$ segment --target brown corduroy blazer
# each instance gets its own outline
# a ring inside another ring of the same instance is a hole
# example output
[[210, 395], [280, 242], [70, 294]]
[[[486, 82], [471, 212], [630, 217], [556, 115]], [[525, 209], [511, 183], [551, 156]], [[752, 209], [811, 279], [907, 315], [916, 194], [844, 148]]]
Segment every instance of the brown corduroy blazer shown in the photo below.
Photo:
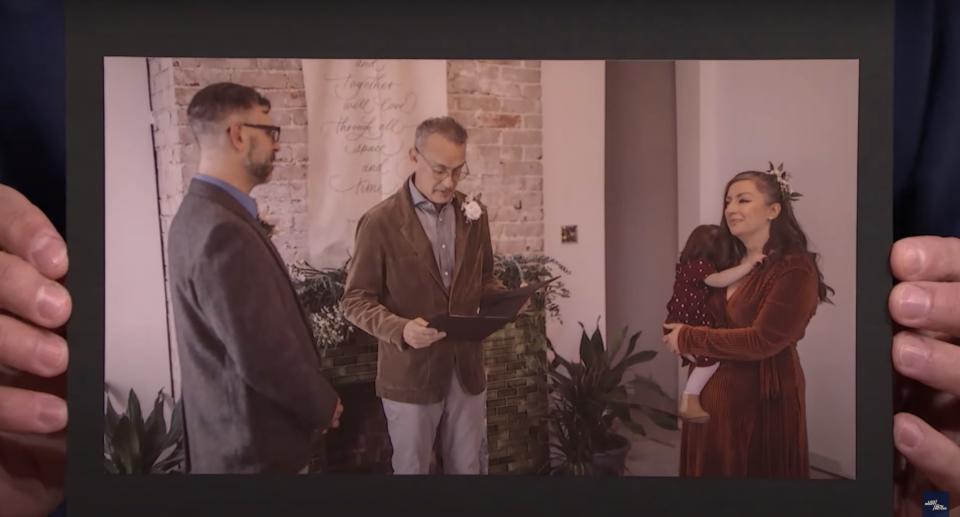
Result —
[[454, 200], [456, 224], [454, 273], [449, 293], [444, 287], [430, 242], [417, 217], [408, 185], [410, 181], [405, 181], [398, 191], [366, 212], [358, 222], [354, 254], [348, 274], [342, 305], [346, 319], [378, 340], [378, 369], [375, 388], [378, 396], [391, 400], [410, 403], [435, 403], [444, 399], [454, 367], [466, 393], [479, 394], [486, 388], [482, 343], [445, 338], [425, 348], [416, 349], [403, 342], [403, 327], [412, 319], [447, 313], [461, 315], [477, 314], [481, 298], [504, 288], [493, 274], [493, 255], [487, 211], [477, 221], [467, 221], [462, 210], [465, 195], [457, 191]]

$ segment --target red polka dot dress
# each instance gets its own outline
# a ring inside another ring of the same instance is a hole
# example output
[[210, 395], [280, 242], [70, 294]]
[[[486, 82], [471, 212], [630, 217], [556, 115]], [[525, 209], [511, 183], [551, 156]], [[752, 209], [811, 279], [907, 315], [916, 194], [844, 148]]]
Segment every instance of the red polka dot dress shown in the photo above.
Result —
[[[693, 326], [715, 327], [714, 319], [707, 310], [707, 297], [711, 288], [704, 282], [707, 276], [716, 272], [716, 268], [710, 262], [700, 259], [676, 264], [676, 272], [673, 295], [667, 305], [668, 313], [666, 323], [681, 323]], [[709, 366], [716, 363], [714, 359], [703, 357], [697, 357], [696, 366]], [[689, 363], [685, 358], [683, 364]]]

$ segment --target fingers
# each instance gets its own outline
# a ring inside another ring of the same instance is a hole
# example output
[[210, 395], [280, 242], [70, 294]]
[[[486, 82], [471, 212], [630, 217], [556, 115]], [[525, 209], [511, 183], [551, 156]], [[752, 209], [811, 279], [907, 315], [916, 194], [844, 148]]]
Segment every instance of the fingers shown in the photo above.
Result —
[[67, 425], [67, 407], [65, 401], [53, 395], [14, 388], [0, 386], [0, 431], [19, 433], [49, 433], [61, 430]]
[[65, 340], [52, 332], [39, 329], [10, 317], [0, 314], [0, 364], [37, 375], [48, 377], [59, 375], [66, 370], [68, 359], [68, 352]]
[[894, 338], [892, 357], [895, 368], [902, 374], [937, 389], [958, 395], [960, 395], [960, 347], [926, 336], [910, 332], [900, 332]]
[[9, 252], [32, 264], [40, 273], [50, 279], [59, 279], [67, 273], [68, 261], [66, 245], [49, 220], [41, 211], [18, 192], [0, 183], [0, 248]]
[[340, 425], [340, 418], [343, 412], [344, 408], [340, 401], [338, 400], [335, 410], [331, 426], [333, 428], [338, 428]]
[[900, 413], [894, 416], [894, 440], [897, 448], [908, 460], [940, 489], [955, 494], [960, 493], [960, 447], [945, 436], [935, 430], [918, 417], [905, 413]]
[[42, 276], [28, 263], [16, 256], [0, 251], [0, 287], [0, 309], [6, 310], [26, 319], [49, 328], [61, 327], [67, 320], [72, 308], [70, 297], [65, 288], [59, 284]]
[[447, 333], [428, 327], [428, 321], [418, 317], [418, 318], [411, 320], [409, 324], [404, 328], [404, 340], [411, 346], [415, 348], [423, 348], [445, 337]]
[[904, 238], [894, 243], [891, 251], [890, 262], [892, 272], [896, 278], [906, 281], [926, 281], [955, 282], [960, 281], [960, 239], [930, 236]]
[[679, 329], [683, 324], [676, 324], [668, 323], [663, 326], [672, 330], [670, 332], [662, 336], [661, 340], [671, 352], [676, 355], [680, 355], [678, 340]]
[[894, 320], [907, 327], [943, 333], [953, 336], [960, 336], [960, 283], [952, 283], [916, 281], [897, 284], [889, 295], [888, 305], [890, 313]]

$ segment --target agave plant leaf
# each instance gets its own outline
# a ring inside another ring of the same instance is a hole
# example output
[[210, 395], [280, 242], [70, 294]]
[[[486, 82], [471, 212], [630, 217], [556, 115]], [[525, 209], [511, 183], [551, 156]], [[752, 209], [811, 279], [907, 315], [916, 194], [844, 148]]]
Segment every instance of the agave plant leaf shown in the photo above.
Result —
[[659, 397], [669, 398], [669, 396], [656, 381], [649, 377], [642, 376], [638, 376], [633, 379], [630, 384], [634, 387], [634, 394], [641, 394], [648, 393], [650, 394]]
[[638, 403], [637, 407], [644, 405], [660, 409], [673, 408], [676, 403], [652, 378], [639, 376], [629, 383], [633, 386], [632, 401]]
[[144, 465], [148, 468], [153, 465], [159, 456], [163, 451], [161, 444], [167, 432], [166, 425], [163, 413], [163, 406], [162, 389], [155, 399], [153, 408], [147, 417], [142, 438], [142, 452]]
[[[602, 368], [608, 361], [602, 335], [600, 331], [599, 322], [598, 316], [596, 328], [587, 340], [585, 331], [581, 338], [581, 360], [588, 369], [593, 369]], [[586, 350], [583, 349], [586, 345]]]
[[566, 366], [570, 363], [558, 353], [552, 342], [549, 338], [545, 338], [544, 342], [547, 349], [554, 354], [554, 359], [549, 363], [552, 365], [555, 363], [560, 363]]
[[165, 450], [171, 446], [179, 442], [182, 443], [183, 433], [183, 417], [182, 398], [175, 403], [171, 416], [171, 423], [168, 431], [161, 445], [162, 450]]
[[618, 351], [619, 352], [626, 338], [628, 330], [628, 326], [624, 326], [620, 334], [611, 342], [607, 348], [607, 360], [612, 363], [618, 355]]
[[112, 474], [118, 474], [120, 473], [117, 467], [110, 458], [104, 456], [104, 467], [107, 473]]
[[612, 389], [607, 391], [606, 399], [608, 404], [629, 404], [629, 395], [625, 385], [619, 385]]
[[630, 406], [625, 403], [610, 403], [611, 413], [615, 414], [622, 424], [628, 429], [633, 432], [646, 437], [646, 431], [641, 424], [638, 423], [633, 420], [630, 411]]
[[623, 361], [631, 357], [632, 356], [637, 345], [637, 342], [641, 333], [639, 331], [630, 336], [627, 347], [623, 355], [617, 362], [613, 364], [612, 369], [617, 369], [621, 365]]
[[111, 439], [114, 431], [121, 416], [115, 410], [109, 397], [107, 397], [107, 408], [105, 420], [105, 433], [107, 440]]
[[167, 474], [175, 471], [185, 461], [185, 453], [181, 451], [159, 462], [152, 468], [151, 473], [160, 474]]
[[591, 348], [590, 337], [586, 332], [585, 328], [581, 322], [579, 322], [582, 332], [579, 347], [580, 362], [589, 368], [593, 363], [593, 359], [591, 355]]
[[598, 386], [601, 392], [607, 393], [611, 393], [621, 387], [624, 393], [626, 393], [625, 386], [621, 385], [623, 373], [615, 369], [613, 370], [606, 368], [601, 373], [598, 382]]
[[114, 457], [114, 462], [117, 466], [120, 473], [127, 474], [139, 473], [140, 448], [139, 439], [134, 428], [133, 424], [127, 415], [122, 415], [113, 434], [111, 447]]
[[652, 350], [646, 350], [626, 357], [614, 368], [614, 374], [618, 380], [618, 384], [621, 381], [623, 376], [628, 368], [633, 365], [652, 360], [657, 354], [657, 352]]
[[140, 451], [140, 445], [139, 440], [144, 434], [144, 422], [141, 408], [138, 397], [132, 388], [130, 388], [128, 396], [128, 402], [126, 415], [129, 419], [132, 426], [132, 432], [138, 441], [137, 446], [138, 455]]
[[174, 450], [165, 458], [157, 462], [152, 466], [151, 471], [153, 473], [167, 473], [173, 470], [177, 467], [182, 464], [185, 459], [185, 452], [181, 441]]
[[571, 378], [556, 371], [552, 371], [547, 374], [556, 383], [555, 387], [561, 391], [568, 392], [574, 389], [574, 382]]

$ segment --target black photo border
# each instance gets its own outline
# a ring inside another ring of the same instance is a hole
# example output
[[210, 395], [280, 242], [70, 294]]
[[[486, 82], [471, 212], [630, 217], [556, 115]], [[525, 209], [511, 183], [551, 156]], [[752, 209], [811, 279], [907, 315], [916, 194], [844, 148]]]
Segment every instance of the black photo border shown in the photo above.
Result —
[[[67, 506], [70, 515], [465, 515], [810, 516], [890, 516], [892, 504], [892, 372], [889, 357], [891, 325], [886, 312], [886, 296], [893, 283], [886, 263], [892, 240], [892, 161], [893, 1], [853, 0], [760, 1], [580, 2], [570, 5], [542, 2], [347, 2], [210, 0], [141, 2], [132, 0], [66, 0], [67, 88], [67, 216], [71, 269], [67, 283], [75, 304], [68, 330], [70, 346]], [[498, 475], [482, 477], [426, 476], [345, 476], [218, 475], [120, 476], [105, 473], [102, 456], [104, 353], [104, 187], [103, 60], [105, 56], [514, 59], [859, 59], [856, 358], [856, 480], [687, 479], [662, 477], [559, 478]]]

